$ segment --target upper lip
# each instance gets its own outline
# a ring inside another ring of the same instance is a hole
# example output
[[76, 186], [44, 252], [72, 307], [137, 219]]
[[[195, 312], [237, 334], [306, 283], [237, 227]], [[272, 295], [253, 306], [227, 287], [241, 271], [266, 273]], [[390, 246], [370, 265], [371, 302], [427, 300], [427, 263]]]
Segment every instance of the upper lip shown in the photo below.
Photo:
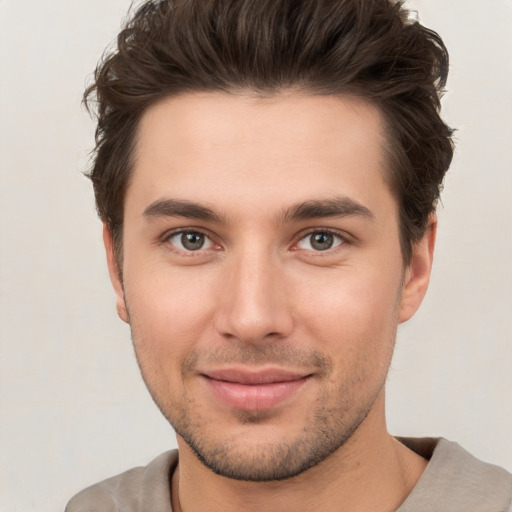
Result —
[[292, 381], [301, 379], [310, 376], [312, 373], [294, 371], [278, 368], [254, 369], [248, 369], [231, 368], [227, 369], [221, 369], [207, 370], [200, 373], [209, 378], [216, 380], [249, 385], [266, 384]]

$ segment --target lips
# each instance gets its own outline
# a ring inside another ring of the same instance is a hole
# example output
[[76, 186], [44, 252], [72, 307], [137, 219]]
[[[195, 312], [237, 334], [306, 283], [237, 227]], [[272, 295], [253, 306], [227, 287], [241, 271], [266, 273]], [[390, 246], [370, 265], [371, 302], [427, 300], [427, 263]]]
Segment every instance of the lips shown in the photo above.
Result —
[[221, 370], [213, 370], [202, 373], [204, 380], [216, 398], [229, 407], [249, 411], [255, 411], [272, 409], [295, 396], [310, 378], [311, 374], [292, 372], [281, 369], [268, 369], [257, 371], [242, 369], [223, 369]]

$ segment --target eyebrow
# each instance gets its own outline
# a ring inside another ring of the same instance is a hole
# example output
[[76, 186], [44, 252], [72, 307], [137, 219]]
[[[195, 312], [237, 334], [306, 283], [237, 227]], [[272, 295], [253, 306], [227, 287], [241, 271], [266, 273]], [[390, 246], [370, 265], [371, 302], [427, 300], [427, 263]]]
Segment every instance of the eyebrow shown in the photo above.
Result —
[[143, 216], [147, 219], [162, 217], [181, 217], [190, 218], [215, 222], [222, 222], [223, 220], [213, 209], [187, 200], [167, 199], [161, 199], [153, 202], [143, 211]]
[[[318, 218], [356, 216], [373, 219], [374, 215], [368, 208], [345, 196], [338, 196], [331, 199], [315, 200], [310, 200], [295, 204], [283, 211], [277, 218], [278, 223], [285, 223], [294, 221]], [[226, 219], [209, 207], [191, 201], [168, 198], [156, 200], [144, 210], [143, 215], [147, 220], [160, 217], [181, 217], [221, 223], [226, 223]]]
[[371, 210], [350, 198], [343, 196], [337, 196], [331, 199], [319, 200], [311, 200], [296, 204], [284, 211], [279, 218], [280, 221], [285, 222], [318, 218], [355, 216], [373, 219], [374, 215]]

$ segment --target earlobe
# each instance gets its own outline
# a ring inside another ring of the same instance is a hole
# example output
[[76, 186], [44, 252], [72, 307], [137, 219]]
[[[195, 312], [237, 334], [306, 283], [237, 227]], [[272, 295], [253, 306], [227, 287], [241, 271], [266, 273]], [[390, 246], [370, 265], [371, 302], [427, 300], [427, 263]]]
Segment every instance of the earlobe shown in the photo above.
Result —
[[399, 321], [401, 323], [407, 321], [416, 313], [422, 302], [428, 288], [432, 267], [437, 228], [437, 218], [435, 214], [432, 214], [429, 219], [428, 227], [424, 235], [420, 241], [413, 245], [411, 260], [405, 272], [402, 293]]
[[129, 317], [124, 296], [124, 291], [119, 266], [115, 254], [112, 232], [108, 227], [106, 223], [103, 223], [103, 239], [105, 248], [108, 267], [110, 277], [116, 296], [116, 307], [118, 315], [124, 322], [129, 323]]

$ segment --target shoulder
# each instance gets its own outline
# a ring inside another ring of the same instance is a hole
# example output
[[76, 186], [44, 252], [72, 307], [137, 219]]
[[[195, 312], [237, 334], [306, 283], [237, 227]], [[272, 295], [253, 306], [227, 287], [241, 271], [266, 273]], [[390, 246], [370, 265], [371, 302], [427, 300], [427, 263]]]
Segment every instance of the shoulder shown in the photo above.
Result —
[[178, 454], [177, 449], [161, 454], [146, 466], [137, 467], [88, 487], [77, 494], [71, 499], [66, 507], [65, 512], [134, 512], [140, 510], [141, 503], [154, 512], [171, 512], [170, 503], [170, 478], [178, 460]]
[[435, 507], [427, 510], [436, 510], [436, 506], [440, 506], [443, 510], [471, 512], [508, 511], [512, 503], [512, 475], [500, 467], [480, 461], [469, 453], [456, 443], [441, 438], [437, 440], [431, 439], [420, 439], [416, 440], [402, 439], [399, 440], [421, 455], [429, 455], [430, 462], [415, 488], [402, 507], [399, 512], [405, 512], [409, 510], [425, 510], [426, 502]]

